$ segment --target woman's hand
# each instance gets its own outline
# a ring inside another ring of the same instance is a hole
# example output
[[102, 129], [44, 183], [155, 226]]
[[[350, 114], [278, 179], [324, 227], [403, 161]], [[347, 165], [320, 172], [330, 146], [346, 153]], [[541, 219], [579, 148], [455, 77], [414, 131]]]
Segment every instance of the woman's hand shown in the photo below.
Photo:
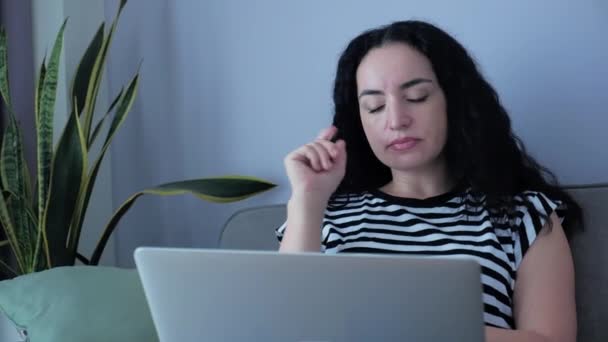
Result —
[[305, 199], [308, 201], [321, 201], [322, 204], [327, 202], [342, 180], [345, 174], [346, 162], [346, 154], [345, 143], [342, 139], [334, 143], [331, 140], [337, 132], [337, 128], [332, 126], [321, 131], [317, 139], [298, 148], [287, 155], [284, 161], [288, 177], [290, 181], [292, 189], [292, 198]]

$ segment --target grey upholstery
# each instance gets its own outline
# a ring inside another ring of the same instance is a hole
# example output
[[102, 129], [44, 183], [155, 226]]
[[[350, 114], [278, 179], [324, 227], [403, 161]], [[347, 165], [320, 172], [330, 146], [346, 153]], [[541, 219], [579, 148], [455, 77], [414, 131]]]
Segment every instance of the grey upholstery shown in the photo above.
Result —
[[[576, 271], [578, 326], [578, 342], [608, 341], [608, 184], [588, 186], [568, 187], [567, 189], [583, 207], [585, 217], [586, 229], [583, 233], [576, 235], [571, 242]], [[247, 209], [239, 211], [228, 220], [223, 230], [219, 245], [221, 249], [275, 250], [279, 247], [274, 231], [286, 220], [286, 205], [275, 205]]]
[[220, 248], [227, 249], [272, 250], [276, 250], [280, 247], [274, 230], [284, 223], [286, 219], [286, 205], [271, 205], [240, 210], [234, 214], [229, 218], [222, 231], [219, 242]]
[[601, 186], [572, 187], [567, 190], [576, 199], [583, 208], [586, 228], [584, 232], [574, 236], [571, 242], [575, 266], [578, 326], [578, 342], [603, 341], [608, 341], [608, 184]]

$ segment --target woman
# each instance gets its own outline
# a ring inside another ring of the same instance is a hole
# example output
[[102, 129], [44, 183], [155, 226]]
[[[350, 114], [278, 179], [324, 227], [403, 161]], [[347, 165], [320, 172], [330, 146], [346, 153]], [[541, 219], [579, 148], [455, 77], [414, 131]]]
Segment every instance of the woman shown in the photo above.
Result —
[[567, 238], [581, 219], [581, 208], [555, 184], [554, 177], [531, 158], [512, 131], [509, 119], [494, 90], [481, 75], [472, 59], [458, 42], [438, 27], [419, 21], [405, 21], [364, 32], [350, 43], [339, 60], [334, 90], [335, 113], [332, 126], [322, 131], [317, 139], [291, 152], [284, 160], [292, 190], [286, 223], [277, 230], [283, 252], [322, 251], [329, 253], [347, 252], [398, 253], [425, 255], [464, 255], [474, 258], [481, 264], [487, 341], [575, 341], [576, 333], [573, 264]]

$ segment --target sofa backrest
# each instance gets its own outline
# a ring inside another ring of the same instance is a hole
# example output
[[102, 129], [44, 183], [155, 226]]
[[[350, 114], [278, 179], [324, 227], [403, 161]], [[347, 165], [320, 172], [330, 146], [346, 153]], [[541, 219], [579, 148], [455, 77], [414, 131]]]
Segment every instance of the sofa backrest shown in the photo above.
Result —
[[583, 208], [585, 223], [585, 231], [574, 236], [570, 242], [575, 265], [578, 329], [578, 342], [599, 341], [608, 341], [608, 184], [601, 186], [584, 186], [567, 188], [568, 192], [572, 195]]
[[[576, 287], [578, 322], [578, 342], [603, 341], [608, 341], [608, 184], [604, 185], [580, 186], [565, 187], [566, 189], [583, 207], [586, 226], [585, 231], [574, 236], [570, 243], [572, 249], [576, 274]], [[221, 249], [278, 250], [278, 243], [274, 231], [286, 220], [286, 205], [272, 205], [241, 210], [233, 215], [227, 222], [223, 230], [219, 243]]]

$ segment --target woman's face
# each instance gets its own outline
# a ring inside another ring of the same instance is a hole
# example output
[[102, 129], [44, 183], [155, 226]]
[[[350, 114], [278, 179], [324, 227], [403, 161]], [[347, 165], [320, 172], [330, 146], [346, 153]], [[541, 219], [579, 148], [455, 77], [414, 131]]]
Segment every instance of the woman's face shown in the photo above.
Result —
[[356, 76], [360, 116], [364, 130], [371, 148], [378, 159], [393, 170], [406, 171], [428, 166], [439, 160], [447, 138], [447, 114], [445, 96], [439, 85], [430, 62], [426, 57], [406, 44], [398, 43], [391, 43], [381, 47], [373, 49], [364, 57], [357, 70]]

